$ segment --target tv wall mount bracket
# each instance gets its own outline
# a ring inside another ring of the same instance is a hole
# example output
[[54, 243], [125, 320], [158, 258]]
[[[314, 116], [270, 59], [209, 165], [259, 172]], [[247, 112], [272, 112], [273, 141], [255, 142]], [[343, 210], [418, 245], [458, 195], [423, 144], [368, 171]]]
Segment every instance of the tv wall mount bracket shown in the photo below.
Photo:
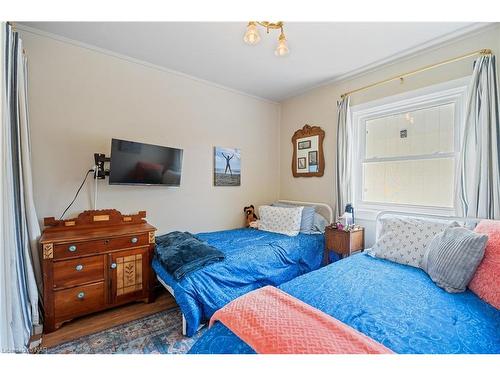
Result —
[[105, 179], [106, 176], [109, 176], [109, 169], [105, 170], [104, 163], [112, 161], [110, 157], [106, 157], [105, 154], [95, 153], [94, 154], [94, 160], [96, 169], [95, 170], [94, 175], [94, 179]]

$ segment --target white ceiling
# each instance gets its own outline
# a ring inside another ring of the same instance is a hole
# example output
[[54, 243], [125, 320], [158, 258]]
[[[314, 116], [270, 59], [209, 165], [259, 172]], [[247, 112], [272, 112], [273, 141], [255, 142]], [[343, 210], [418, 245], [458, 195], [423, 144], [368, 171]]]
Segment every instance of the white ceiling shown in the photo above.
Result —
[[248, 46], [242, 41], [246, 26], [246, 22], [75, 22], [20, 22], [27, 26], [58, 35], [209, 81], [256, 96], [278, 102], [319, 85], [363, 68], [458, 36], [485, 25], [468, 23], [306, 23], [302, 22], [285, 23], [285, 31], [291, 53], [287, 56], [279, 58], [273, 55], [279, 32], [273, 29], [268, 36], [261, 29], [261, 42], [254, 46]]

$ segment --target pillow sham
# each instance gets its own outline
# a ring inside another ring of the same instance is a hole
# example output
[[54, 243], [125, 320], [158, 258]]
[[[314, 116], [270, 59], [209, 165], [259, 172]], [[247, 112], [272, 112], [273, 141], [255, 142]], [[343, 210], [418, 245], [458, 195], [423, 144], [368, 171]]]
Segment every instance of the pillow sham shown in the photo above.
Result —
[[457, 222], [445, 229], [445, 231], [436, 235], [428, 245], [424, 256], [422, 260], [421, 267], [438, 286], [451, 293], [459, 293], [465, 291], [484, 255], [485, 246], [488, 239], [488, 235], [476, 233], [466, 228], [460, 227]]
[[427, 246], [436, 235], [442, 232], [450, 225], [450, 221], [425, 218], [420, 218], [405, 216], [387, 215], [379, 219], [380, 229], [377, 242], [367, 253], [372, 256], [419, 268], [425, 253]]
[[500, 310], [500, 221], [487, 220], [483, 220], [475, 227], [475, 233], [488, 234], [488, 240], [486, 245], [484, 257], [472, 279], [469, 285], [469, 289], [479, 297], [496, 308]]
[[[313, 229], [314, 216], [315, 212], [315, 206], [303, 206], [303, 209], [301, 219], [300, 232], [310, 234]], [[298, 206], [294, 205], [278, 202], [274, 202], [271, 206], [289, 208], [294, 208]]]
[[271, 206], [259, 206], [259, 213], [260, 218], [259, 229], [260, 230], [284, 234], [290, 236], [296, 236], [300, 231], [301, 220], [303, 207], [302, 206], [290, 208]]

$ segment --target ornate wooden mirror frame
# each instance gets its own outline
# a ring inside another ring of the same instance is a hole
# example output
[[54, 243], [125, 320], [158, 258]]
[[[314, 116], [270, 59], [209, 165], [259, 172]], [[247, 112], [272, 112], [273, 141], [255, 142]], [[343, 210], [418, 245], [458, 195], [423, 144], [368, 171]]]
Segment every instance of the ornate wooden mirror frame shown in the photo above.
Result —
[[294, 177], [323, 177], [325, 165], [323, 149], [323, 143], [325, 132], [318, 126], [312, 126], [306, 124], [303, 128], [296, 131], [292, 138], [293, 151], [292, 166], [292, 172]]

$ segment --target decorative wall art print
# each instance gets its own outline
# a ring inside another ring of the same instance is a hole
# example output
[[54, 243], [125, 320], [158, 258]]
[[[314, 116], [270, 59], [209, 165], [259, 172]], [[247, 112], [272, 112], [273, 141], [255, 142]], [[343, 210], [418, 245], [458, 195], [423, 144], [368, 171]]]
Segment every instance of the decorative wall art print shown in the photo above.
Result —
[[311, 148], [311, 141], [309, 140], [305, 140], [307, 141], [302, 141], [298, 143], [298, 149], [300, 150], [304, 149], [308, 149]]
[[308, 153], [309, 165], [316, 165], [318, 164], [317, 159], [318, 152], [316, 151], [311, 151]]
[[298, 158], [298, 169], [306, 169], [306, 158], [304, 157], [300, 158]]
[[318, 151], [309, 151], [308, 154], [308, 169], [310, 173], [313, 173], [318, 171]]
[[240, 186], [241, 182], [241, 156], [240, 149], [234, 148], [214, 147], [214, 186]]

